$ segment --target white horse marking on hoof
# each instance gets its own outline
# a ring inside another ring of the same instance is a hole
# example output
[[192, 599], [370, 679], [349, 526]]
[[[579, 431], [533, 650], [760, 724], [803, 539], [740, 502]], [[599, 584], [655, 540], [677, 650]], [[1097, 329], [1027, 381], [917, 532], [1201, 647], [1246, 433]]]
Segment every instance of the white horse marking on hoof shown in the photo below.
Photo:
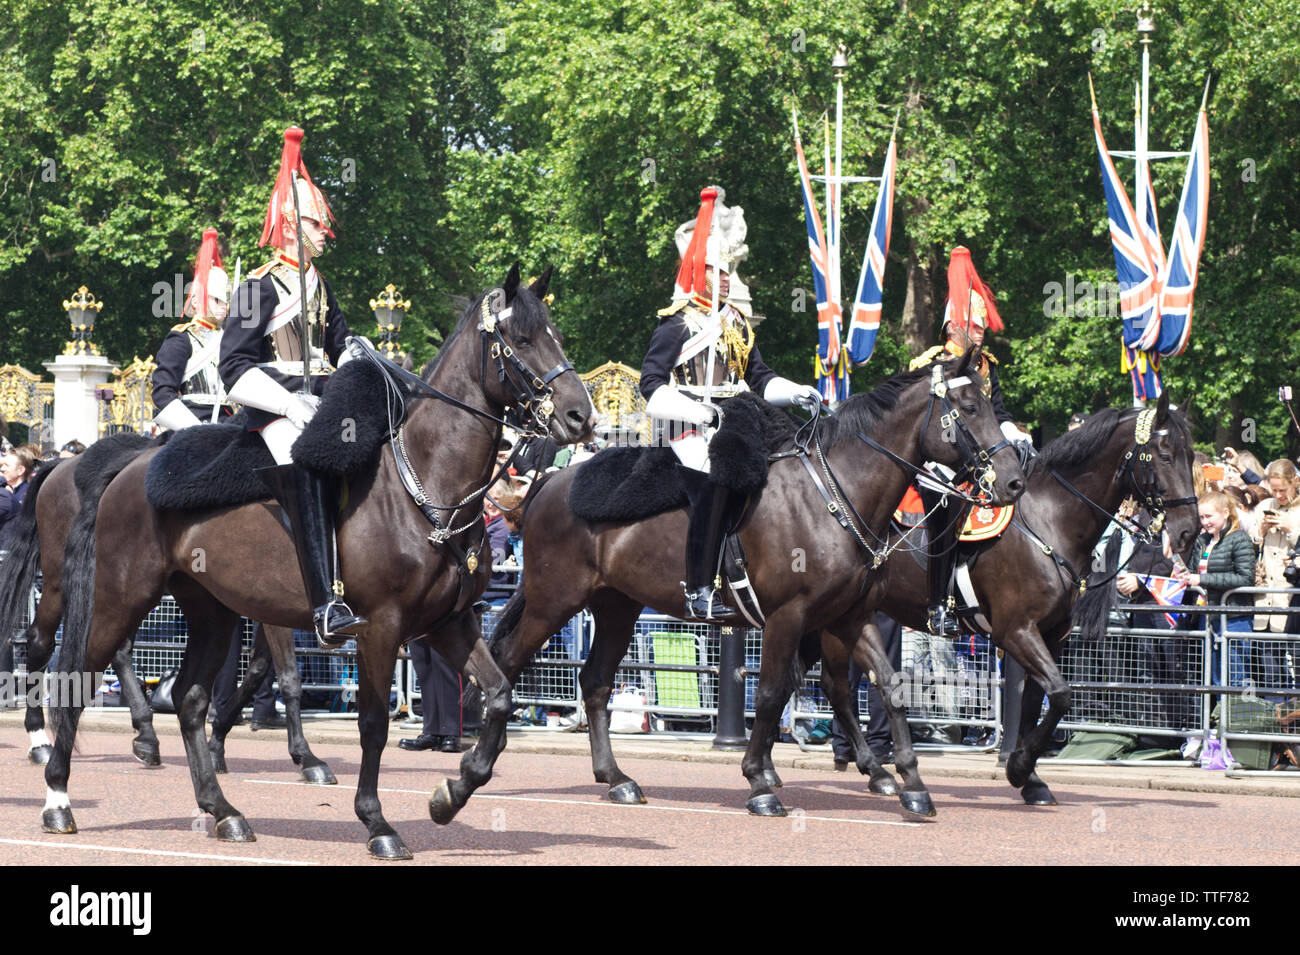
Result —
[[51, 745], [46, 733], [44, 729], [29, 731], [30, 749], [35, 749], [39, 747]]
[[66, 792], [57, 792], [47, 786], [47, 797], [44, 810], [61, 809], [67, 809], [71, 807]]

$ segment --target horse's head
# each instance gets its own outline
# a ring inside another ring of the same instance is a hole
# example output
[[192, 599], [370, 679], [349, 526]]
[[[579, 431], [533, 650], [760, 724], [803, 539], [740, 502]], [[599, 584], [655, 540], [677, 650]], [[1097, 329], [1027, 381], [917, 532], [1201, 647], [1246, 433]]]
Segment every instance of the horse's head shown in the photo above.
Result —
[[1003, 436], [990, 397], [983, 392], [984, 381], [979, 372], [979, 348], [968, 349], [960, 359], [932, 364], [929, 381], [930, 403], [925, 416], [926, 424], [921, 444], [926, 459], [967, 472], [990, 495], [993, 505], [1010, 504], [1025, 491], [1025, 480], [1016, 451]]
[[478, 305], [478, 329], [481, 342], [484, 396], [513, 410], [523, 428], [547, 433], [559, 444], [572, 444], [592, 437], [595, 413], [586, 388], [563, 353], [561, 337], [553, 325], [545, 302], [552, 266], [528, 287], [521, 284], [518, 264], [513, 265], [503, 285], [484, 294]]
[[1136, 499], [1152, 515], [1152, 530], [1158, 533], [1162, 524], [1167, 529], [1174, 552], [1190, 564], [1192, 547], [1200, 530], [1193, 478], [1193, 450], [1190, 430], [1181, 411], [1170, 409], [1168, 393], [1163, 391], [1156, 407], [1142, 410], [1133, 420], [1133, 446], [1126, 457], [1124, 470], [1131, 484], [1129, 489]]

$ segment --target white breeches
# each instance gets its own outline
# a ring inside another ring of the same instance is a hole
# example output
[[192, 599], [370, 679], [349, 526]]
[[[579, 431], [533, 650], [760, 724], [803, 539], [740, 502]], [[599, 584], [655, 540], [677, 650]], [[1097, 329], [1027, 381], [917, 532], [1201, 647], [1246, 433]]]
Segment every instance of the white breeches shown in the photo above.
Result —
[[691, 469], [706, 473], [710, 472], [708, 454], [709, 440], [703, 435], [702, 430], [694, 430], [671, 440], [670, 445], [682, 465]]
[[291, 447], [301, 433], [286, 416], [275, 420], [262, 429], [260, 433], [271, 454], [277, 465], [292, 464]]

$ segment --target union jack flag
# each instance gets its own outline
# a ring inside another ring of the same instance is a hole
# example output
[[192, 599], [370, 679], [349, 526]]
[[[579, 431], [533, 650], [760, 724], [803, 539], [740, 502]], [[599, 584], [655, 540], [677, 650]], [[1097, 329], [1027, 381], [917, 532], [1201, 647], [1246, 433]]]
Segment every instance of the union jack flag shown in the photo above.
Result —
[[1209, 180], [1208, 125], [1203, 102], [1198, 117], [1185, 176], [1169, 255], [1160, 272], [1160, 333], [1156, 348], [1162, 356], [1179, 355], [1185, 350], [1190, 333], [1192, 304], [1198, 274], [1199, 260], [1204, 247], [1208, 214]]
[[[1186, 583], [1173, 578], [1156, 575], [1150, 575], [1142, 578], [1144, 585], [1158, 605], [1167, 607], [1182, 606]], [[1175, 627], [1182, 614], [1173, 614], [1166, 612], [1164, 616], [1170, 627]]]
[[881, 318], [884, 274], [891, 232], [896, 166], [896, 141], [891, 137], [887, 152], [879, 190], [848, 332], [847, 349], [854, 365], [866, 364], [872, 354]]
[[837, 401], [847, 397], [848, 389], [847, 374], [838, 377], [836, 370], [844, 368], [841, 360], [840, 311], [838, 304], [832, 301], [829, 294], [830, 260], [827, 240], [817, 210], [811, 184], [811, 179], [795, 118], [795, 145], [799, 168], [809, 252], [812, 268], [818, 318], [818, 341], [817, 360], [819, 375], [818, 388], [827, 401]]

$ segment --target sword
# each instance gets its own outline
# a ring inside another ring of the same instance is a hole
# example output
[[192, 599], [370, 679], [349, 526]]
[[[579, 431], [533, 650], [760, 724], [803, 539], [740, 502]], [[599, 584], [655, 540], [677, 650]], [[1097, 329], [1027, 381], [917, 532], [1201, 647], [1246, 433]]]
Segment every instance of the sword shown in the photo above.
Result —
[[310, 357], [310, 339], [309, 324], [306, 309], [307, 305], [306, 296], [305, 273], [303, 258], [303, 242], [301, 220], [298, 198], [297, 184], [300, 180], [298, 172], [295, 170], [291, 172], [291, 189], [294, 212], [297, 247], [297, 267], [300, 290], [300, 325], [303, 371], [304, 393], [311, 396]]
[[[213, 406], [210, 418], [210, 423], [218, 423], [220, 410], [224, 403], [226, 392], [223, 382], [218, 374], [217, 379], [217, 401]], [[242, 258], [237, 258], [233, 282], [228, 291], [228, 301], [236, 295], [240, 281], [242, 262]], [[226, 316], [229, 317], [229, 311]]]

